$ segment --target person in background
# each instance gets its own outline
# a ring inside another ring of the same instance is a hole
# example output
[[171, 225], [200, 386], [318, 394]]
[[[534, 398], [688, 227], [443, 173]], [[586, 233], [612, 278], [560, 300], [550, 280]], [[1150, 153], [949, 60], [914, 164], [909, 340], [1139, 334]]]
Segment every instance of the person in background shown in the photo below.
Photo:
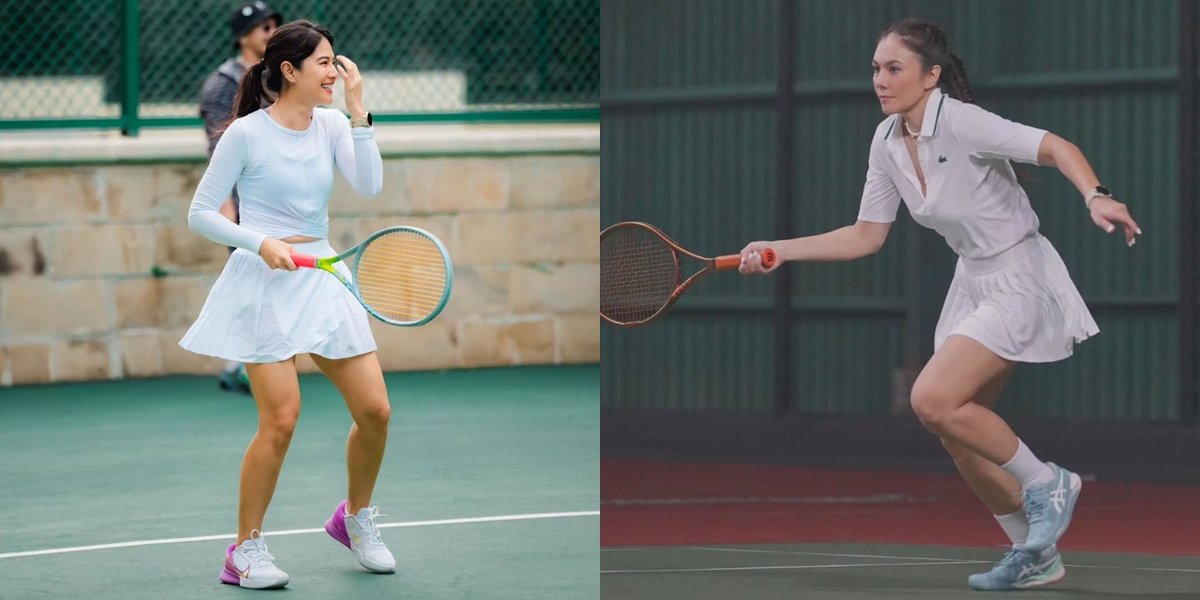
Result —
[[[228, 59], [206, 78], [201, 87], [200, 96], [200, 115], [203, 119], [206, 137], [208, 141], [207, 153], [210, 160], [221, 134], [232, 116], [238, 85], [246, 69], [263, 60], [268, 39], [282, 21], [282, 15], [260, 0], [239, 7], [230, 17], [229, 24], [236, 56]], [[250, 393], [249, 381], [243, 365], [235, 361], [227, 361], [218, 377], [220, 389]], [[237, 191], [235, 187], [230, 197], [225, 200], [220, 209], [221, 214], [234, 223], [239, 223]]]

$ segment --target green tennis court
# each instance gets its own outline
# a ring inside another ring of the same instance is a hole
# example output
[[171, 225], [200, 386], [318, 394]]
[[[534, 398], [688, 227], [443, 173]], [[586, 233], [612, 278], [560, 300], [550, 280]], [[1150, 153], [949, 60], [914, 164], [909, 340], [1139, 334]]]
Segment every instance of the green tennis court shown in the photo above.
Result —
[[[292, 576], [286, 593], [295, 598], [597, 598], [599, 586], [599, 470], [598, 367], [543, 367], [387, 374], [393, 409], [388, 450], [373, 501], [380, 506], [383, 535], [399, 563], [395, 576], [371, 575], [358, 566], [352, 555], [323, 532], [324, 519], [345, 493], [344, 444], [351, 421], [336, 391], [322, 376], [303, 376], [301, 417], [265, 525], [267, 540], [279, 566]], [[212, 377], [173, 377], [157, 379], [16, 388], [0, 390], [0, 515], [0, 598], [189, 598], [250, 592], [217, 583], [224, 549], [234, 538], [240, 458], [255, 428], [256, 412], [249, 397], [217, 391]]]

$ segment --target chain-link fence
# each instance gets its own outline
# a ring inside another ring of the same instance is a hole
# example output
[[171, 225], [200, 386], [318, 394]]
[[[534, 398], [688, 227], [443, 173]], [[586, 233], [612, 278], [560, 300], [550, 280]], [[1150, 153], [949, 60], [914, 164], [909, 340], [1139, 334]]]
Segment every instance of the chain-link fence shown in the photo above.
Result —
[[[304, 17], [318, 22], [334, 33], [335, 51], [353, 58], [365, 75], [365, 101], [379, 120], [593, 120], [598, 118], [599, 56], [599, 0], [273, 0], [269, 4], [288, 21]], [[0, 56], [0, 129], [72, 127], [119, 127], [132, 132], [143, 126], [198, 125], [198, 95], [201, 81], [235, 51], [227, 20], [243, 2], [232, 0], [0, 0]]]

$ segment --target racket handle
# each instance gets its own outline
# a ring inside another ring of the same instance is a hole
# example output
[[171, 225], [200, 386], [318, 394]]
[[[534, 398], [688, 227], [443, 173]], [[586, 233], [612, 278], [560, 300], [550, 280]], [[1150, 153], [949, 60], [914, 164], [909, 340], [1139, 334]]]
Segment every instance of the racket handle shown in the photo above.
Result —
[[[721, 256], [714, 258], [716, 270], [729, 270], [738, 268], [741, 263], [741, 256], [737, 254]], [[766, 268], [770, 268], [776, 264], [777, 256], [774, 250], [770, 248], [766, 248], [760, 252], [761, 265]]]
[[297, 267], [316, 268], [316, 256], [293, 253], [290, 256], [292, 260]]

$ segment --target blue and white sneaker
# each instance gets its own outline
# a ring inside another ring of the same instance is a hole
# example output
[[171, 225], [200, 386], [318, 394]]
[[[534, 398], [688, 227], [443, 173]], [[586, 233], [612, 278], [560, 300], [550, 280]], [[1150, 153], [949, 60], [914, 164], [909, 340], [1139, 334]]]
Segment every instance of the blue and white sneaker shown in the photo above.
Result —
[[1039, 552], [1011, 549], [989, 572], [970, 575], [967, 583], [973, 590], [986, 591], [1016, 590], [1044, 586], [1057, 582], [1065, 576], [1065, 570], [1059, 552], [1054, 545], [1046, 550]]
[[1023, 490], [1025, 510], [1027, 514], [1030, 526], [1028, 536], [1024, 546], [1025, 550], [1037, 552], [1047, 549], [1059, 540], [1069, 526], [1075, 506], [1081, 491], [1082, 482], [1079, 476], [1052, 463], [1046, 463], [1054, 473], [1054, 479], [1044, 484], [1030, 487]]

